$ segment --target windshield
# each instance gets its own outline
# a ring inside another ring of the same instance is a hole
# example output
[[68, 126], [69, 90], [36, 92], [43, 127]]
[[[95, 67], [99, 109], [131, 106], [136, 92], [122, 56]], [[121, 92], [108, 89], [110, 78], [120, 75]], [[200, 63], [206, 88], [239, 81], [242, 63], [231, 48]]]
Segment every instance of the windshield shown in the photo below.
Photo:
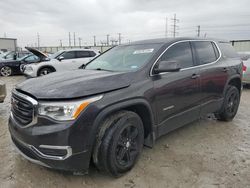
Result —
[[50, 59], [55, 59], [56, 58], [61, 54], [62, 54], [63, 51], [61, 50], [49, 56]]
[[140, 68], [147, 63], [147, 62], [153, 55], [161, 46], [160, 44], [141, 44], [139, 45], [134, 45], [118, 46], [108, 51], [95, 59], [85, 66], [85, 69], [91, 69], [117, 71], [131, 71], [136, 70]]

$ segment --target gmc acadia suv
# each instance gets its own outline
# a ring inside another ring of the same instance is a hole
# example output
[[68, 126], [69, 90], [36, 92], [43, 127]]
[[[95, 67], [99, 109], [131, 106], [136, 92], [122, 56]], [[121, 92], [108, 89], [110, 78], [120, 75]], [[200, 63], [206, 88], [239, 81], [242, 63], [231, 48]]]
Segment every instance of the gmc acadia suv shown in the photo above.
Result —
[[52, 168], [82, 173], [87, 172], [91, 159], [98, 169], [109, 173], [117, 177], [130, 170], [135, 164], [144, 145], [152, 147], [156, 139], [165, 134], [184, 125], [192, 122], [209, 113], [214, 113], [218, 120], [229, 121], [233, 119], [236, 114], [240, 102], [242, 73], [242, 63], [233, 50], [230, 44], [224, 41], [187, 38], [180, 38], [176, 39], [159, 39], [140, 41], [115, 47], [91, 61], [81, 70], [54, 73], [40, 78], [28, 80], [16, 86], [12, 93], [12, 105], [9, 123], [9, 128], [12, 139], [19, 152], [30, 161]]

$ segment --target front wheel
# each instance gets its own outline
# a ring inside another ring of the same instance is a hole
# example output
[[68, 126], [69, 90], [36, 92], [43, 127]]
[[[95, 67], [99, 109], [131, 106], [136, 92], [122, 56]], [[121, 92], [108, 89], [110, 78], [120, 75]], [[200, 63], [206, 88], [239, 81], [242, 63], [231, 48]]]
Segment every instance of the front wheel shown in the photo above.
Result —
[[218, 120], [223, 121], [231, 121], [235, 116], [237, 112], [239, 106], [240, 100], [240, 95], [239, 91], [235, 86], [229, 85], [229, 87], [228, 87], [225, 95], [223, 104], [222, 108], [220, 112], [214, 115], [216, 116]]
[[7, 77], [12, 75], [12, 69], [9, 67], [7, 66], [5, 66], [1, 68], [0, 72], [1, 76], [3, 76]]
[[97, 161], [94, 161], [97, 167], [101, 170], [107, 172], [116, 177], [120, 176], [132, 169], [136, 162], [141, 152], [143, 147], [144, 135], [144, 131], [143, 124], [140, 118], [136, 113], [128, 111], [124, 111], [117, 113], [105, 120], [102, 126], [107, 128], [103, 136], [99, 146], [97, 151]]
[[38, 75], [39, 76], [43, 76], [51, 73], [54, 72], [51, 68], [46, 68], [48, 67], [44, 68], [43, 68], [39, 70]]

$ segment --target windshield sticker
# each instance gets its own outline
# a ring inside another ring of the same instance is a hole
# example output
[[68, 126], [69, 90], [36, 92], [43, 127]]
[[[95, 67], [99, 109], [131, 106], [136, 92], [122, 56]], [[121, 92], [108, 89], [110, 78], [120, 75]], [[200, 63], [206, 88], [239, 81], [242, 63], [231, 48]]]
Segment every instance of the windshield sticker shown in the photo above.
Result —
[[133, 54], [138, 54], [151, 53], [155, 50], [151, 48], [152, 49], [143, 49], [134, 51]]

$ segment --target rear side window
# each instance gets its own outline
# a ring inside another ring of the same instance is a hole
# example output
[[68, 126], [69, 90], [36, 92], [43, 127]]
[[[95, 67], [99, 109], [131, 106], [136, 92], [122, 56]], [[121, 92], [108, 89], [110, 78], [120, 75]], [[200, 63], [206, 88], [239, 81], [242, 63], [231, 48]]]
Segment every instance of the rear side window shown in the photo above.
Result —
[[77, 58], [84, 58], [91, 57], [91, 53], [90, 55], [89, 51], [77, 51], [76, 54], [77, 54]]
[[162, 56], [160, 59], [162, 61], [176, 61], [180, 64], [181, 68], [185, 68], [192, 67], [193, 65], [192, 51], [191, 50], [190, 43], [188, 42], [180, 42], [182, 43], [178, 43], [169, 48]]
[[231, 44], [231, 43], [224, 42], [220, 42], [219, 45], [219, 46], [224, 57], [231, 58], [235, 58], [240, 56], [236, 53], [236, 52]]
[[217, 60], [218, 56], [218, 51], [215, 45], [213, 47], [213, 43], [208, 41], [196, 41], [198, 42], [193, 42], [195, 48], [197, 53], [198, 59], [199, 64], [205, 64], [213, 62]]
[[92, 57], [96, 56], [96, 53], [93, 51], [89, 51], [90, 53], [91, 58]]
[[72, 59], [76, 58], [75, 53], [74, 51], [68, 51], [70, 52], [66, 52], [61, 55], [62, 57], [63, 55], [64, 59]]

